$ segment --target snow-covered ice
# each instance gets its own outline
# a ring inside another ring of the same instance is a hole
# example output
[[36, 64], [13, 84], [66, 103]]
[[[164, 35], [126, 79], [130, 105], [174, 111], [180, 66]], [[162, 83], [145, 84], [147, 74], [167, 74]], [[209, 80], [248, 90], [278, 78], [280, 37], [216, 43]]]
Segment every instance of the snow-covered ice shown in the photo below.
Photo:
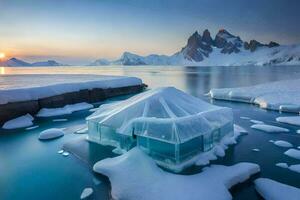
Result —
[[64, 115], [71, 114], [74, 112], [88, 109], [93, 108], [93, 105], [85, 102], [81, 102], [83, 103], [79, 103], [67, 105], [61, 108], [43, 108], [38, 112], [36, 116], [39, 117], [51, 117]]
[[[116, 76], [85, 75], [62, 75], [56, 74], [54, 75], [23, 75], [21, 77], [17, 75], [11, 75], [7, 77], [2, 78], [5, 83], [12, 83], [10, 84], [2, 84], [6, 87], [0, 87], [0, 104], [5, 104], [9, 102], [16, 102], [34, 100], [53, 96], [71, 92], [74, 92], [86, 89], [100, 88], [104, 89], [109, 88], [114, 88], [137, 85], [142, 85], [142, 80], [136, 77]], [[27, 87], [23, 88], [25, 84]]]
[[62, 154], [62, 155], [66, 157], [69, 156], [69, 152], [64, 151]]
[[278, 167], [284, 168], [288, 168], [289, 167], [287, 163], [276, 163], [275, 165]]
[[290, 80], [280, 81], [263, 84], [252, 86], [246, 87], [232, 88], [228, 88], [214, 89], [210, 90], [210, 95], [212, 98], [232, 101], [236, 101], [257, 104], [262, 108], [281, 111], [284, 112], [291, 112], [300, 113], [300, 78], [295, 80]]
[[255, 148], [253, 149], [252, 150], [252, 151], [257, 152], [261, 151], [259, 150], [261, 149]]
[[255, 124], [264, 124], [264, 122], [262, 121], [250, 119], [252, 120], [249, 121]]
[[288, 124], [300, 126], [300, 116], [292, 116], [290, 117], [278, 117], [277, 116], [276, 121], [283, 123], [287, 123]]
[[276, 145], [282, 147], [290, 148], [294, 146], [290, 143], [286, 141], [280, 140], [278, 140], [273, 143]]
[[251, 128], [266, 132], [270, 133], [285, 132], [289, 132], [289, 130], [288, 129], [276, 126], [264, 124], [255, 124], [251, 126]]
[[295, 132], [298, 134], [300, 134], [300, 129]]
[[271, 179], [263, 178], [259, 178], [254, 181], [255, 183], [255, 187], [257, 191], [264, 199], [269, 200], [299, 200], [300, 194], [300, 189], [295, 187], [291, 186], [275, 181]]
[[40, 133], [39, 135], [39, 139], [42, 140], [46, 140], [53, 139], [64, 136], [64, 134], [65, 134], [63, 130], [56, 128], [51, 128], [46, 130], [45, 130]]
[[91, 188], [85, 188], [82, 192], [80, 198], [81, 199], [85, 199], [92, 195], [93, 193], [93, 189]]
[[64, 150], [60, 150], [56, 153], [61, 154], [65, 151]]
[[26, 114], [26, 115], [21, 116], [14, 119], [8, 121], [4, 123], [5, 124], [1, 127], [4, 129], [13, 129], [29, 127], [33, 125], [33, 121], [34, 119], [30, 114]]
[[126, 153], [117, 157], [104, 159], [96, 163], [93, 168], [95, 172], [100, 173], [108, 177], [111, 183], [112, 189], [111, 191], [113, 199], [148, 200], [158, 199], [163, 200], [167, 200], [171, 199], [176, 200], [186, 199], [193, 200], [203, 199], [218, 200], [228, 200], [233, 198], [228, 190], [234, 185], [242, 182], [246, 180], [252, 175], [260, 171], [258, 164], [248, 163], [239, 163], [232, 166], [213, 165], [209, 167], [204, 168], [202, 173], [191, 175], [179, 175], [166, 172], [157, 166], [154, 160], [153, 160], [146, 154], [136, 147]]
[[290, 149], [284, 152], [284, 154], [288, 156], [293, 158], [298, 159], [300, 160], [300, 150], [294, 149]]
[[248, 133], [248, 131], [242, 127], [238, 125], [234, 124], [234, 130], [240, 133]]

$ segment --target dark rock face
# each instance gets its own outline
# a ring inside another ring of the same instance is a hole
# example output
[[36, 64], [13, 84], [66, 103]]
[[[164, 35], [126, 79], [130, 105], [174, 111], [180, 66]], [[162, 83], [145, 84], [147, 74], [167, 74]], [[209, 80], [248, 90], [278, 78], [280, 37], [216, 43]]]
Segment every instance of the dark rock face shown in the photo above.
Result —
[[279, 44], [273, 41], [270, 41], [270, 43], [268, 45], [269, 48], [275, 47], [279, 46]]
[[201, 37], [198, 33], [197, 30], [193, 35], [189, 37], [186, 47], [185, 46], [182, 50], [183, 53], [185, 58], [191, 61], [194, 61], [198, 62], [203, 60], [203, 56], [201, 52], [197, 49], [199, 49], [202, 42], [202, 38]]
[[253, 52], [259, 47], [265, 46], [263, 44], [255, 40], [251, 40], [249, 44], [249, 49], [252, 53]]
[[202, 41], [204, 42], [208, 45], [214, 45], [214, 42], [211, 36], [209, 31], [208, 30], [207, 28], [203, 33], [202, 37]]

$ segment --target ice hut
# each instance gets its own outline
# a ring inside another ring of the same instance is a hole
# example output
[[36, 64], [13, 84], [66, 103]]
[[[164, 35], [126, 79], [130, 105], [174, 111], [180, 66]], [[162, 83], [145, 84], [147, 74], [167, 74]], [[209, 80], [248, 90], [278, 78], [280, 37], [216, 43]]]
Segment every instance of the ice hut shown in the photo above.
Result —
[[180, 165], [202, 152], [208, 151], [226, 135], [233, 134], [233, 114], [230, 108], [219, 107], [212, 105], [172, 87], [164, 87], [147, 91], [120, 102], [102, 105], [96, 112], [87, 118], [88, 130], [88, 139], [92, 141], [107, 145], [111, 145], [124, 150], [128, 150], [137, 145], [141, 149], [148, 154], [161, 165], [166, 167]]

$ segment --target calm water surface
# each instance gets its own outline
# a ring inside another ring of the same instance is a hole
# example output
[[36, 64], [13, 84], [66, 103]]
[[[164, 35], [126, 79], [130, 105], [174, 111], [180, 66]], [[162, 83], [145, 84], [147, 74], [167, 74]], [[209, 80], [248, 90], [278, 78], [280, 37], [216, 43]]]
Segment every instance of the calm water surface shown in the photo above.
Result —
[[[240, 137], [238, 144], [228, 149], [225, 157], [213, 162], [220, 164], [230, 165], [239, 162], [251, 162], [258, 163], [261, 167], [260, 177], [268, 177], [300, 188], [300, 174], [274, 166], [279, 162], [286, 162], [290, 164], [299, 164], [300, 162], [283, 154], [286, 149], [278, 147], [268, 141], [271, 139], [276, 140], [282, 139], [290, 142], [296, 146], [300, 146], [300, 135], [295, 133], [298, 127], [280, 124], [275, 121], [275, 117], [291, 115], [262, 110], [255, 106], [241, 103], [233, 103], [222, 101], [212, 101], [204, 96], [211, 88], [246, 86], [273, 81], [300, 78], [300, 66], [254, 67], [256, 66], [238, 67], [156, 67], [70, 67], [40, 68], [6, 68], [0, 67], [0, 80], [1, 88], [9, 87], [20, 84], [16, 75], [10, 83], [6, 81], [11, 75], [22, 74], [92, 74], [138, 76], [151, 88], [166, 86], [174, 86], [184, 91], [214, 104], [233, 108], [235, 123], [240, 125], [249, 131], [249, 135]], [[86, 187], [93, 187], [95, 192], [94, 197], [98, 199], [109, 199], [110, 184], [104, 176], [94, 174], [91, 169], [92, 164], [102, 158], [114, 156], [111, 152], [111, 148], [92, 145], [80, 144], [85, 136], [71, 133], [85, 123], [84, 118], [89, 115], [90, 111], [82, 111], [68, 116], [58, 117], [69, 119], [65, 122], [54, 122], [50, 119], [36, 119], [39, 128], [30, 131], [22, 130], [7, 131], [1, 130], [0, 141], [0, 199], [6, 200], [25, 199], [79, 199], [82, 190]], [[290, 133], [269, 134], [254, 130], [250, 128], [252, 124], [247, 120], [242, 120], [239, 116], [245, 116], [290, 129]], [[47, 142], [41, 142], [37, 139], [40, 131], [53, 127], [59, 127], [66, 128], [67, 134], [63, 138]], [[259, 199], [250, 181], [233, 189], [232, 192], [234, 199]], [[74, 156], [63, 157], [56, 152], [66, 143], [70, 144], [68, 148], [81, 148], [80, 160]], [[196, 168], [191, 168], [184, 173], [193, 173], [200, 170]], [[259, 148], [261, 152], [253, 152], [252, 148]]]

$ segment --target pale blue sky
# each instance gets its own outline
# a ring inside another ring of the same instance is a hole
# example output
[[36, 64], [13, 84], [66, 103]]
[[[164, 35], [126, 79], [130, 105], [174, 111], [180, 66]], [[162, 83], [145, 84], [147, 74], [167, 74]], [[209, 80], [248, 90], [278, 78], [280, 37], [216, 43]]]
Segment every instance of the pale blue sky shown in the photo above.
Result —
[[9, 56], [15, 56], [32, 61], [51, 58], [74, 64], [82, 64], [101, 57], [110, 58], [118, 58], [125, 50], [144, 55], [153, 53], [166, 54], [172, 54], [181, 49], [185, 44], [188, 36], [196, 30], [202, 31], [207, 28], [211, 30], [213, 36], [220, 28], [224, 28], [246, 40], [255, 39], [265, 42], [272, 40], [285, 44], [300, 43], [300, 28], [299, 24], [300, 14], [298, 10], [300, 6], [300, 1], [293, 0], [184, 0], [105, 0], [5, 0], [0, 0], [0, 51], [4, 52]]

